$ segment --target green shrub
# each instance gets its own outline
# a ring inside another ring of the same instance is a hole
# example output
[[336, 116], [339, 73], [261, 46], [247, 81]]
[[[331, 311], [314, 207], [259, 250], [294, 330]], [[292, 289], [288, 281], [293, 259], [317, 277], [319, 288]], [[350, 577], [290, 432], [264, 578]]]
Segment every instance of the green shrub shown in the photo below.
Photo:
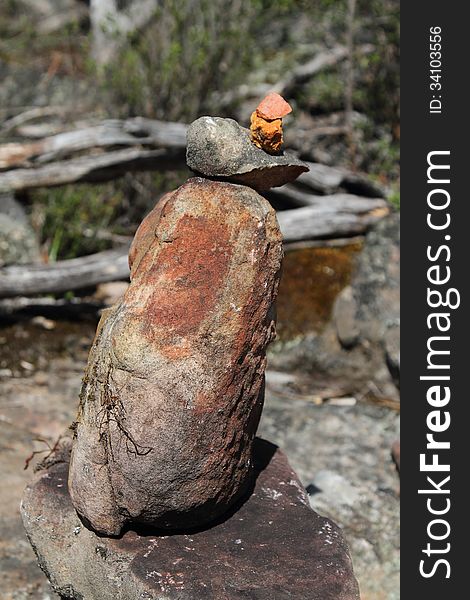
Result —
[[115, 62], [100, 73], [109, 99], [110, 110], [115, 114], [117, 109], [121, 115], [143, 115], [159, 119], [190, 121], [204, 112], [216, 112], [220, 108], [212, 101], [213, 93], [235, 88], [240, 82], [245, 82], [255, 65], [263, 64], [263, 55], [284, 50], [276, 45], [279, 38], [286, 42], [287, 32], [295, 14], [304, 9], [308, 3], [292, 0], [240, 0], [234, 3], [223, 0], [166, 0], [144, 31], [130, 37]]
[[97, 185], [80, 184], [45, 190], [40, 190], [34, 194], [33, 201], [36, 217], [35, 221], [40, 223], [40, 237], [48, 252], [50, 261], [71, 258], [103, 250], [111, 246], [111, 241], [108, 233], [112, 229], [111, 224], [119, 212], [122, 205], [122, 195], [113, 184]]

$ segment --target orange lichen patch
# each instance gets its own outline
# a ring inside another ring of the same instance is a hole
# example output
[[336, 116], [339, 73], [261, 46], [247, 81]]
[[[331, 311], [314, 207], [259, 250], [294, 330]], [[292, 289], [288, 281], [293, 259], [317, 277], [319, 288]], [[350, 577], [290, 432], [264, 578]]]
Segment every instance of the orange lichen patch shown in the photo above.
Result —
[[256, 109], [257, 114], [265, 120], [270, 121], [277, 119], [281, 119], [292, 111], [291, 106], [278, 94], [274, 92], [271, 92], [262, 100]]
[[250, 126], [251, 138], [255, 145], [267, 152], [275, 154], [280, 152], [283, 144], [282, 125], [282, 119], [280, 118], [268, 121], [258, 115], [257, 111], [254, 111], [251, 116], [251, 122]]
[[197, 331], [200, 324], [208, 315], [214, 307], [223, 281], [229, 268], [232, 250], [228, 228], [214, 219], [186, 215], [179, 220], [172, 237], [171, 243], [161, 250], [158, 259], [158, 266], [146, 270], [145, 257], [141, 262], [141, 267], [147, 272], [141, 284], [153, 286], [155, 291], [150, 295], [145, 310], [146, 318], [145, 335], [152, 337], [157, 327], [159, 340], [163, 342], [162, 336], [170, 338], [177, 336], [185, 337]]
[[181, 344], [171, 344], [166, 346], [162, 346], [160, 351], [162, 355], [171, 360], [181, 359], [186, 357], [190, 354], [192, 350], [191, 346], [187, 340], [183, 340]]
[[278, 338], [283, 342], [294, 339], [310, 332], [321, 332], [331, 316], [331, 312], [337, 295], [349, 282], [357, 254], [362, 248], [362, 244], [357, 243], [346, 246], [335, 248], [305, 248], [288, 251], [284, 257], [282, 278], [277, 299], [277, 324]]

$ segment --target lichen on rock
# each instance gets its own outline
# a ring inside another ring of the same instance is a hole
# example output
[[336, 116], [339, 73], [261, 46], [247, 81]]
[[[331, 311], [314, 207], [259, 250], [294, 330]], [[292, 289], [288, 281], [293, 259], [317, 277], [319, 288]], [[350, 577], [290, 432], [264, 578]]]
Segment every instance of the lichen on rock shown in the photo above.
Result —
[[256, 146], [266, 151], [277, 155], [282, 149], [283, 142], [282, 119], [266, 120], [262, 117], [261, 118], [255, 110], [250, 117], [250, 125], [251, 139]]

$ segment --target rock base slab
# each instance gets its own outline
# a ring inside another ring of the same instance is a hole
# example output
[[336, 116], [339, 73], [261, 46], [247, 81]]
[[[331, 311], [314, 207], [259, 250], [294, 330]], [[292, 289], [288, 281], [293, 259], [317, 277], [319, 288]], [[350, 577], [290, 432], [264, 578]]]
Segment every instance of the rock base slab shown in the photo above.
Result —
[[306, 493], [283, 453], [273, 444], [257, 439], [255, 446], [256, 483], [249, 497], [222, 521], [205, 530], [159, 535], [158, 531], [129, 530], [118, 539], [98, 536], [81, 522], [71, 503], [67, 488], [68, 466], [67, 458], [37, 473], [33, 481], [25, 490], [21, 508], [25, 529], [42, 567], [56, 592], [63, 598], [86, 600], [129, 600], [139, 598], [149, 600], [274, 600], [359, 600], [359, 593], [347, 547], [340, 531], [334, 523], [311, 510]]

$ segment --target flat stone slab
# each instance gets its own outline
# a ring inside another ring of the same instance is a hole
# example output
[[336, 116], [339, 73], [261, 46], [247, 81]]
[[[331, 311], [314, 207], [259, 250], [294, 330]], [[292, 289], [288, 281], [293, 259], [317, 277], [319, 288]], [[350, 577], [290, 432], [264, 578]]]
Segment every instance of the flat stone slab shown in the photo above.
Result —
[[260, 191], [267, 190], [295, 180], [303, 172], [308, 171], [308, 166], [290, 153], [286, 152], [276, 155], [270, 154], [259, 148], [251, 141], [249, 130], [241, 127], [234, 119], [204, 116], [191, 123], [188, 129], [186, 159], [189, 168], [197, 173], [207, 177], [246, 185]]
[[24, 525], [42, 568], [61, 597], [79, 600], [235, 600], [359, 600], [359, 593], [347, 547], [340, 531], [334, 523], [311, 510], [307, 495], [283, 453], [273, 444], [257, 438], [255, 448], [256, 481], [251, 495], [221, 522], [200, 531], [159, 535], [157, 531], [129, 530], [118, 538], [99, 537], [81, 522], [71, 503], [67, 487], [68, 466], [67, 457], [39, 472], [25, 491], [21, 508]]

